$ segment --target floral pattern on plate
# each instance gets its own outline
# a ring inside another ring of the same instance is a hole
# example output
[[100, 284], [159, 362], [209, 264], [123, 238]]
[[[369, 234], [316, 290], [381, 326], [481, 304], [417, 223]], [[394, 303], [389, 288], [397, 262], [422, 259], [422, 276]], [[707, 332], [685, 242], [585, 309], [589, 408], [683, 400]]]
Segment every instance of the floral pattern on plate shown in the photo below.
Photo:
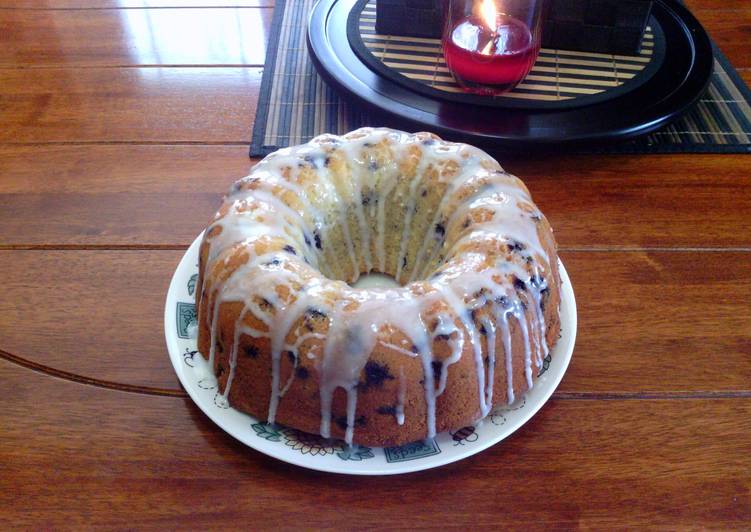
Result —
[[535, 387], [512, 405], [496, 408], [489, 417], [476, 425], [438, 434], [435, 439], [410, 443], [402, 446], [385, 448], [354, 446], [350, 447], [339, 440], [327, 439], [291, 428], [269, 424], [233, 409], [218, 390], [216, 380], [196, 346], [196, 312], [194, 298], [197, 280], [199, 236], [184, 255], [172, 279], [166, 301], [164, 322], [166, 339], [171, 361], [180, 381], [191, 398], [204, 413], [225, 431], [255, 450], [295, 465], [328, 472], [368, 475], [398, 474], [441, 466], [473, 455], [497, 443], [514, 432], [535, 414], [549, 398], [565, 373], [573, 351], [576, 329], [576, 311], [574, 297], [566, 271], [561, 263], [562, 291], [561, 322], [562, 330], [560, 339], [544, 362]]
[[358, 461], [375, 457], [371, 448], [362, 446], [348, 446], [342, 440], [330, 439], [293, 429], [261, 422], [250, 425], [258, 436], [269, 441], [278, 442], [284, 439], [287, 446], [303, 454], [308, 454], [312, 456], [336, 454], [341, 460], [353, 460]]

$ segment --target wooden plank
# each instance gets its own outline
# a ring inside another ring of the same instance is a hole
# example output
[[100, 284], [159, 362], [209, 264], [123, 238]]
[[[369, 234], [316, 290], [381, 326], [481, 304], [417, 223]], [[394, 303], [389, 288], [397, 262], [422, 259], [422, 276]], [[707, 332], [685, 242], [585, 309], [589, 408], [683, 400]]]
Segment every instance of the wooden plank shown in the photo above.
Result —
[[564, 252], [561, 257], [571, 277], [577, 300], [579, 323], [576, 346], [571, 367], [559, 389], [564, 392], [605, 393], [694, 392], [704, 390], [751, 391], [751, 279], [751, 253], [710, 252], [701, 253], [689, 252], [650, 252], [620, 253]]
[[0, 410], [0, 471], [0, 520], [22, 528], [112, 527], [116, 528], [169, 527], [187, 523], [196, 528], [233, 528], [274, 529], [304, 522], [307, 528], [358, 529], [399, 527], [484, 528], [500, 529], [523, 528], [592, 528], [747, 529], [751, 524], [751, 441], [751, 399], [590, 401], [553, 399], [514, 436], [476, 456], [439, 469], [392, 477], [358, 477], [316, 473], [280, 462], [245, 447], [216, 427], [188, 400], [130, 394], [61, 381], [0, 361], [0, 377], [10, 391]]
[[261, 68], [92, 68], [88, 69], [22, 69], [0, 70], [0, 124], [0, 143], [89, 142], [248, 142], [255, 113], [261, 76]]
[[[745, 29], [751, 21], [751, 7], [743, 0], [733, 0], [729, 2], [718, 0], [695, 0], [688, 5], [737, 68], [750, 66], [748, 33]], [[112, 10], [117, 7], [138, 8], [213, 7], [242, 7], [273, 6], [273, 0], [107, 0], [103, 2], [94, 2], [90, 0], [23, 0], [16, 2], [0, 0], [0, 9], [6, 8], [0, 19], [8, 17], [15, 21], [17, 15], [7, 14], [11, 11], [35, 10], [58, 9]], [[201, 55], [195, 45], [177, 48], [171, 39], [167, 39], [167, 34], [180, 36], [188, 33], [175, 32], [169, 22], [169, 12], [151, 14], [147, 17], [142, 14], [134, 15], [115, 10], [111, 16], [120, 16], [125, 23], [115, 29], [116, 33], [130, 30], [145, 37], [134, 44], [147, 48], [140, 55], [143, 59], [158, 58], [148, 48], [155, 38], [173, 59], [183, 59], [189, 56]], [[156, 20], [162, 31], [148, 36], [148, 30], [139, 30], [145, 26], [139, 21], [141, 17]], [[21, 39], [33, 46], [39, 46], [48, 51], [49, 32], [41, 42], [31, 42], [25, 34]], [[29, 50], [17, 48], [19, 41], [14, 41], [9, 49], [2, 47], [3, 53], [15, 49], [18, 54]], [[89, 61], [97, 61], [95, 48], [84, 55]], [[47, 12], [40, 19], [60, 18], [55, 13]], [[80, 52], [85, 44], [74, 41], [69, 42]], [[203, 50], [213, 59], [215, 50]], [[228, 55], [238, 55], [235, 45]], [[36, 63], [35, 57], [31, 56], [26, 59]], [[67, 63], [68, 57], [56, 58]], [[56, 25], [52, 34], [58, 37]], [[206, 25], [201, 24], [199, 28], [208, 29]], [[196, 19], [187, 16], [188, 21]], [[234, 28], [226, 26], [233, 33]], [[220, 56], [227, 56], [226, 50]], [[192, 61], [178, 61], [184, 64]], [[62, 18], [70, 18], [66, 13]], [[63, 25], [65, 31], [69, 25]], [[28, 15], [20, 15], [23, 19]], [[204, 64], [205, 60], [198, 63]]]
[[195, 9], [62, 10], [0, 10], [0, 21], [6, 30], [0, 33], [0, 67], [99, 66], [163, 65], [248, 65], [263, 66], [271, 18], [273, 10], [252, 8], [214, 9]]
[[47, 252], [29, 251], [25, 252], [0, 252], [0, 262], [7, 284], [0, 297], [0, 349], [33, 362], [86, 377], [111, 382], [162, 389], [178, 389], [179, 385], [167, 355], [163, 331], [164, 302], [171, 276], [183, 252], [171, 251]]
[[[577, 298], [580, 323], [574, 359], [560, 389], [563, 394], [703, 393], [708, 390], [729, 393], [751, 392], [751, 253], [714, 252], [606, 253], [563, 253]], [[5, 274], [0, 298], [0, 349], [26, 360], [83, 376], [131, 385], [176, 389], [176, 382], [166, 351], [162, 327], [163, 307], [169, 281], [183, 252], [179, 250], [63, 251], [0, 251], [0, 270]]]
[[749, 6], [746, 0], [686, 0], [685, 4], [694, 12], [698, 12], [702, 10], [719, 10], [734, 11], [743, 10]]
[[[177, 14], [165, 9], [127, 10], [111, 9], [118, 7], [132, 8], [241, 7], [272, 6], [272, 0], [131, 0], [96, 2], [89, 0], [27, 0], [9, 3], [5, 0], [0, 7], [10, 8], [0, 15], [0, 20], [6, 21], [11, 31], [4, 33], [10, 41], [1, 46], [0, 64], [16, 61], [32, 64], [208, 64], [247, 64], [249, 55], [253, 64], [262, 63], [266, 34], [258, 25], [258, 19], [247, 21], [245, 13], [238, 22], [245, 26], [241, 33], [231, 19], [239, 18], [235, 9], [201, 9], [209, 19], [204, 21], [195, 9], [176, 9]], [[751, 23], [751, 7], [741, 0], [722, 2], [692, 1], [689, 6], [736, 67], [748, 67], [749, 39], [744, 27]], [[106, 39], [81, 40], [76, 38], [78, 29], [93, 35], [106, 35]], [[95, 46], [104, 43], [115, 46], [114, 50], [102, 50]], [[84, 13], [65, 12], [66, 8], [86, 8]], [[241, 46], [242, 40], [257, 37], [259, 41]], [[226, 46], [216, 48], [216, 40], [227, 42]], [[183, 44], [186, 34], [192, 36], [188, 46]], [[118, 43], [109, 43], [113, 36], [119, 36]], [[246, 55], [240, 52], [245, 47]]]
[[[117, 146], [0, 146], [0, 204], [8, 206], [0, 211], [0, 245], [188, 245], [219, 205], [220, 198], [234, 180], [248, 173], [247, 146]], [[506, 168], [523, 177], [541, 208], [550, 219], [562, 248], [751, 247], [751, 236], [745, 229], [751, 206], [751, 182], [746, 157], [721, 155], [668, 156], [542, 157], [533, 159], [511, 158], [501, 160]], [[243, 122], [238, 115], [233, 125]], [[216, 121], [217, 134], [222, 126]]]
[[747, 213], [751, 211], [751, 178], [747, 171], [747, 159], [742, 156], [714, 155], [626, 155], [595, 157], [589, 156], [522, 158], [501, 159], [502, 164], [510, 171], [522, 177], [527, 184], [535, 200], [552, 223], [560, 246], [583, 248], [618, 247], [622, 248], [645, 247], [750, 247], [751, 235], [741, 229], [747, 222]]
[[[247, 146], [76, 146], [0, 147], [0, 205], [0, 244], [18, 244], [177, 245], [187, 246], [203, 228], [217, 209], [222, 195], [237, 178], [247, 174], [251, 163], [247, 156]], [[39, 231], [39, 223], [44, 223], [45, 231]]]
[[736, 10], [717, 9], [708, 4], [706, 9], [699, 9], [694, 11], [695, 15], [718, 46], [736, 68], [751, 67], [751, 6], [745, 1], [743, 7]]

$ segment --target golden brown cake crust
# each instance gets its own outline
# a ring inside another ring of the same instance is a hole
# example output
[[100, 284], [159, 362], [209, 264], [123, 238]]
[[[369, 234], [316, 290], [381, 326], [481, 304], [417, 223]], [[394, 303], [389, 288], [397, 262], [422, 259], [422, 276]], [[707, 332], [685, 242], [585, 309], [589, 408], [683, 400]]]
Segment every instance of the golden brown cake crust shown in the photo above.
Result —
[[[428, 133], [409, 134], [385, 129], [361, 129], [342, 137], [322, 136], [307, 145], [278, 152], [255, 166], [249, 176], [236, 183], [206, 232], [200, 250], [199, 276], [196, 293], [199, 325], [198, 350], [212, 363], [221, 390], [233, 408], [295, 428], [371, 446], [399, 445], [472, 424], [496, 406], [520, 397], [533, 383], [559, 333], [560, 280], [553, 232], [521, 181], [503, 171], [496, 161], [473, 147], [445, 142]], [[347, 285], [369, 270], [393, 275], [403, 287], [391, 289], [357, 289]]]

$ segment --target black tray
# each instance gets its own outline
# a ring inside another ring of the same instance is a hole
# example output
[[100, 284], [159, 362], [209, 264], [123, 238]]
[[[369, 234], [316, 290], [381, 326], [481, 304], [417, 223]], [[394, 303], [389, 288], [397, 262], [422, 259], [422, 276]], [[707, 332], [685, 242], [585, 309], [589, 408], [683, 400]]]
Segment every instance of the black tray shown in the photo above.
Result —
[[[373, 54], [364, 41], [360, 32], [360, 19], [364, 8], [370, 4], [371, 0], [357, 0], [350, 12], [347, 23], [347, 36], [351, 47], [360, 60], [370, 69], [383, 78], [403, 86], [410, 91], [419, 93], [432, 99], [445, 100], [482, 106], [535, 110], [561, 110], [604, 102], [631, 91], [648, 81], [660, 69], [665, 57], [665, 38], [658, 21], [650, 16], [651, 32], [653, 36], [653, 45], [650, 60], [635, 76], [616, 87], [609, 87], [595, 94], [579, 95], [570, 99], [555, 100], [519, 99], [505, 96], [493, 97], [461, 92], [449, 92], [435, 88], [426, 83], [410, 79], [397, 70], [388, 66]], [[608, 70], [613, 55], [593, 54], [575, 52], [574, 56], [563, 50], [564, 57], [569, 60], [582, 59], [599, 63], [598, 70]], [[578, 87], [595, 88], [603, 88], [595, 85], [587, 86], [586, 79], [579, 78]], [[540, 56], [553, 57], [553, 50], [541, 50]], [[392, 36], [392, 42], [404, 44], [399, 36]], [[560, 88], [561, 92], [566, 92], [565, 82]], [[580, 65], [581, 69], [590, 70], [590, 66]], [[431, 44], [421, 43], [421, 46], [433, 48]], [[545, 82], [535, 81], [532, 83], [545, 85]], [[599, 82], [603, 77], [598, 74], [596, 78]], [[524, 90], [527, 95], [536, 91]], [[569, 69], [577, 65], [565, 64]], [[429, 55], [424, 52], [420, 52], [420, 56]], [[645, 56], [639, 55], [640, 61]], [[548, 61], [544, 66], [551, 66]], [[432, 63], [435, 58], [429, 57]], [[400, 52], [405, 55], [410, 52]], [[550, 94], [545, 91], [540, 94]]]
[[368, 68], [353, 51], [347, 38], [347, 18], [357, 0], [319, 0], [311, 13], [308, 25], [308, 47], [314, 64], [326, 81], [345, 96], [383, 116], [386, 124], [412, 129], [427, 129], [453, 140], [469, 142], [490, 148], [548, 146], [573, 143], [620, 140], [652, 132], [678, 117], [699, 98], [707, 87], [712, 72], [713, 54], [709, 38], [694, 16], [676, 0], [656, 0], [652, 13], [665, 34], [665, 59], [656, 73], [645, 83], [613, 99], [583, 107], [571, 109], [522, 109], [481, 107], [459, 102], [444, 101], [419, 94], [389, 80]]

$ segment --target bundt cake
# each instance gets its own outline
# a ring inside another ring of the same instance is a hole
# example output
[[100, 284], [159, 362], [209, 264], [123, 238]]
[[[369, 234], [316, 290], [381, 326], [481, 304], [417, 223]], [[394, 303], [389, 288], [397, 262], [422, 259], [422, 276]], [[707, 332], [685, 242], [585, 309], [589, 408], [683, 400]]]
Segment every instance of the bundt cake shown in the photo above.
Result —
[[[394, 130], [363, 128], [342, 136], [322, 135], [305, 145], [279, 150], [253, 166], [250, 175], [236, 182], [203, 236], [196, 293], [198, 309], [198, 347], [218, 377], [220, 399], [256, 417], [305, 431], [369, 446], [401, 445], [479, 421], [497, 404], [511, 403], [532, 386], [559, 332], [560, 283], [555, 243], [550, 225], [532, 201], [526, 186], [484, 152], [469, 145], [446, 142], [429, 133], [410, 134]], [[396, 279], [395, 287], [359, 288], [352, 286], [363, 273], [380, 272]]]

